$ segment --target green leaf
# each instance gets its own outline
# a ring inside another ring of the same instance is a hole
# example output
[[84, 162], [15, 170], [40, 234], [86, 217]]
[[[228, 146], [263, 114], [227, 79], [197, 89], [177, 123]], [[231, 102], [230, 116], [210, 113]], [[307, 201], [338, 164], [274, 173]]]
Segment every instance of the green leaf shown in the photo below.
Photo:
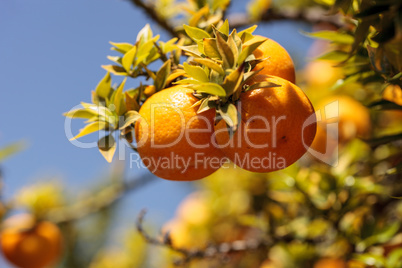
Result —
[[121, 130], [124, 129], [132, 124], [138, 120], [141, 116], [137, 111], [128, 111], [125, 115], [125, 120], [123, 126], [122, 125], [119, 129]]
[[210, 6], [206, 5], [199, 10], [193, 15], [192, 16], [189, 20], [189, 25], [192, 26], [197, 26], [198, 23], [201, 19], [203, 17], [207, 15], [208, 15], [209, 11], [209, 7]]
[[101, 80], [96, 87], [95, 91], [98, 96], [104, 99], [108, 99], [110, 95], [112, 90], [111, 85], [111, 77], [109, 72], [106, 73], [106, 74]]
[[137, 54], [137, 58], [136, 62], [139, 63], [145, 62], [145, 61], [150, 54], [153, 49], [154, 53], [157, 53], [157, 49], [156, 48], [155, 50], [154, 43], [158, 41], [159, 37], [159, 35], [158, 35], [153, 38], [149, 40], [143, 44], [138, 47]]
[[266, 38], [257, 36], [243, 44], [243, 51], [241, 52], [237, 63], [240, 64], [244, 62], [259, 46], [267, 40]]
[[128, 51], [133, 47], [133, 45], [128, 43], [121, 43], [109, 42], [110, 44], [114, 46], [114, 47], [111, 48], [111, 49], [119, 52], [123, 54], [124, 54]]
[[209, 68], [214, 70], [220, 74], [223, 75], [225, 75], [225, 71], [223, 69], [219, 64], [212, 60], [207, 58], [195, 58], [194, 61], [203, 65]]
[[211, 102], [209, 101], [209, 97], [208, 97], [204, 99], [203, 99], [200, 104], [198, 111], [197, 109], [197, 114], [199, 114], [213, 108], [216, 108], [216, 106], [215, 102]]
[[[227, 42], [230, 48], [233, 53], [235, 63], [238, 58], [239, 54], [239, 49], [238, 45], [235, 41], [235, 36], [236, 30], [234, 30], [228, 38], [228, 42]], [[240, 42], [241, 44], [241, 39]], [[241, 45], [240, 46], [241, 48]]]
[[231, 49], [231, 48], [222, 37], [220, 34], [217, 34], [216, 37], [217, 42], [216, 40], [218, 50], [220, 55], [221, 55], [223, 62], [223, 68], [226, 69], [232, 69], [234, 66], [235, 62], [234, 53]]
[[396, 222], [394, 222], [394, 223], [387, 226], [373, 235], [356, 244], [356, 249], [361, 252], [365, 251], [367, 248], [375, 244], [380, 244], [388, 242], [398, 231], [400, 227], [400, 223]]
[[387, 256], [386, 267], [389, 268], [400, 268], [400, 264], [402, 263], [402, 248], [399, 248], [392, 250], [390, 254]]
[[123, 90], [127, 79], [126, 77], [121, 83], [117, 89], [115, 93], [113, 103], [115, 106], [115, 110], [118, 116], [122, 115], [126, 112], [126, 108], [125, 103]]
[[196, 93], [206, 93], [211, 95], [215, 95], [220, 97], [224, 97], [226, 96], [226, 92], [225, 91], [220, 85], [213, 83], [201, 83], [203, 84], [193, 86], [192, 88], [198, 92]]
[[347, 44], [349, 45], [354, 43], [355, 38], [351, 35], [344, 33], [339, 33], [335, 31], [330, 31], [327, 30], [323, 31], [319, 31], [311, 33], [303, 32], [303, 34], [310, 37], [315, 37], [313, 38], [328, 40], [336, 43], [343, 44]]
[[229, 36], [229, 23], [227, 19], [226, 19], [224, 23], [222, 25], [218, 30], [227, 36]]
[[201, 84], [205, 83], [197, 80], [196, 80], [188, 78], [189, 79], [184, 79], [174, 82], [174, 84], [180, 85], [195, 84]]
[[259, 25], [254, 25], [244, 30], [239, 32], [238, 35], [241, 39], [242, 37], [245, 33], [252, 34], [258, 26]]
[[97, 131], [105, 129], [105, 128], [107, 125], [108, 124], [104, 121], [96, 121], [94, 122], [89, 124], [80, 130], [79, 134], [69, 140], [74, 140], [92, 133]]
[[183, 64], [185, 72], [188, 74], [188, 75], [196, 80], [203, 82], [209, 82], [208, 76], [207, 75], [203, 68], [202, 68], [198, 66], [194, 66], [190, 65], [186, 62]]
[[226, 76], [222, 85], [222, 86], [230, 97], [233, 93], [240, 90], [241, 92], [241, 88], [243, 79], [244, 68], [245, 64], [242, 64], [241, 66], [227, 76]]
[[124, 68], [120, 66], [110, 65], [102, 65], [101, 67], [107, 71], [116, 75], [121, 75], [125, 76], [128, 75]]
[[219, 52], [216, 40], [212, 38], [206, 38], [205, 40], [204, 38], [203, 44], [204, 52], [207, 57], [214, 59], [221, 59], [221, 56]]
[[156, 74], [156, 77], [154, 81], [154, 85], [156, 89], [157, 92], [163, 89], [166, 85], [167, 78], [169, 77], [171, 70], [171, 60], [169, 59], [163, 64]]
[[229, 126], [230, 130], [229, 132], [232, 134], [237, 130], [238, 124], [238, 113], [237, 109], [235, 105], [231, 103], [227, 103], [227, 104], [219, 108], [218, 110], [222, 118], [226, 123]]
[[194, 27], [186, 25], [184, 25], [184, 29], [186, 33], [190, 38], [196, 42], [202, 41], [205, 38], [210, 38], [211, 36], [205, 31], [201, 29]]
[[372, 253], [363, 253], [365, 254], [361, 254], [355, 255], [353, 259], [364, 263], [364, 264], [369, 266], [370, 267], [384, 267], [385, 262], [385, 258], [384, 257], [380, 255], [376, 255]]
[[78, 109], [72, 110], [63, 114], [65, 116], [71, 118], [80, 118], [89, 119], [99, 114], [95, 111], [95, 110], [83, 108], [84, 109]]
[[107, 60], [108, 58], [109, 60], [121, 65], [122, 63], [122, 57], [116, 56], [107, 56]]
[[[180, 49], [183, 50], [183, 51], [191, 56], [196, 57], [202, 57], [202, 52], [201, 54], [198, 48], [198, 45], [192, 45], [190, 46], [179, 46]], [[205, 47], [204, 48], [205, 50]]]
[[122, 65], [127, 72], [130, 72], [131, 68], [131, 67], [134, 63], [137, 49], [136, 45], [135, 47], [134, 45], [132, 49], [131, 49], [126, 53], [124, 55], [122, 59]]
[[100, 152], [107, 162], [111, 163], [116, 150], [116, 143], [114, 138], [112, 134], [111, 134], [101, 138], [98, 142], [98, 147]]
[[136, 41], [140, 43], [140, 45], [141, 45], [148, 41], [152, 38], [153, 34], [152, 30], [149, 24], [146, 24], [139, 32], [137, 35]]
[[318, 60], [329, 60], [340, 61], [344, 61], [348, 59], [349, 55], [347, 52], [342, 51], [338, 51], [334, 50], [324, 54], [316, 58]]
[[18, 141], [20, 142], [15, 142], [4, 147], [0, 149], [0, 162], [1, 162], [8, 157], [26, 148], [26, 142], [22, 141]]
[[281, 87], [281, 85], [276, 84], [272, 82], [266, 81], [265, 82], [255, 83], [246, 89], [246, 91], [254, 90], [255, 89], [266, 88], [277, 87]]

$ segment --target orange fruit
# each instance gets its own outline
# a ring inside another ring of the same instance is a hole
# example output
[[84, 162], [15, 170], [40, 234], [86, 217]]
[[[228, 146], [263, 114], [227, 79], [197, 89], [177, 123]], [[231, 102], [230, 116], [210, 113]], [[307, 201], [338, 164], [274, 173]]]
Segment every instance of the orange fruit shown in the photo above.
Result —
[[[259, 46], [253, 53], [256, 59], [266, 59], [258, 64], [253, 68], [253, 71], [263, 68], [258, 74], [265, 75], [271, 75], [280, 77], [285, 79], [295, 84], [295, 68], [292, 59], [286, 50], [279, 44], [272, 39], [266, 38], [266, 41]], [[259, 38], [265, 38], [260, 36], [255, 36]]]
[[136, 122], [135, 130], [138, 152], [145, 166], [154, 174], [159, 177], [169, 180], [176, 180], [185, 181], [201, 179], [211, 174], [218, 169], [223, 163], [223, 155], [214, 143], [214, 130], [215, 110], [211, 109], [197, 115], [198, 106], [193, 107], [199, 99], [192, 95], [193, 90], [187, 88], [183, 86], [175, 86], [163, 90], [156, 93], [146, 100], [139, 111], [141, 118]]
[[317, 111], [320, 110], [322, 119], [321, 124], [338, 121], [339, 126], [338, 133], [340, 143], [345, 143], [356, 137], [363, 138], [367, 138], [370, 136], [371, 126], [371, 122], [369, 110], [359, 102], [348, 96], [344, 95], [333, 95], [322, 100], [317, 106]]
[[18, 267], [23, 268], [43, 268], [55, 263], [60, 256], [62, 251], [62, 235], [59, 229], [55, 224], [46, 221], [36, 222], [31, 215], [23, 214], [11, 217], [4, 222], [4, 228], [1, 233], [0, 242], [3, 253], [6, 259]]
[[396, 85], [388, 85], [383, 92], [383, 99], [393, 102], [401, 106], [402, 106], [402, 90], [400, 86]]
[[264, 88], [252, 90], [242, 93], [237, 104], [238, 111], [241, 116], [238, 128], [231, 138], [227, 130], [226, 123], [222, 119], [215, 127], [215, 133], [217, 141], [221, 149], [227, 157], [237, 165], [247, 170], [257, 172], [268, 172], [282, 169], [290, 165], [300, 158], [307, 150], [313, 141], [316, 130], [316, 123], [314, 110], [309, 100], [302, 90], [292, 83], [279, 77], [269, 76], [260, 76], [254, 78], [254, 81], [259, 82], [268, 81], [280, 85], [280, 87]]
[[324, 258], [322, 259], [321, 259], [314, 264], [314, 268], [347, 268], [346, 262], [340, 259], [332, 258]]
[[330, 86], [336, 82], [336, 81], [342, 77], [341, 68], [333, 66], [337, 64], [330, 61], [320, 60], [316, 60], [318, 61], [313, 61], [308, 63], [304, 71], [306, 80], [309, 85], [317, 87], [317, 90], [322, 90], [321, 86]]

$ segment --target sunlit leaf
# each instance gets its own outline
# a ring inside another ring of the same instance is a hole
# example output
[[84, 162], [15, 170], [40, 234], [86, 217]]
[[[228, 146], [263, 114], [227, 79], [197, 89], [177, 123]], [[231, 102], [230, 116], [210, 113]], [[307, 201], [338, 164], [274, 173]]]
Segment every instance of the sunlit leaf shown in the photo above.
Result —
[[276, 84], [272, 82], [266, 81], [265, 82], [255, 83], [250, 86], [245, 90], [248, 91], [256, 89], [265, 88], [277, 87], [281, 87], [281, 85]]
[[196, 80], [203, 82], [209, 82], [208, 76], [207, 75], [203, 68], [202, 68], [198, 66], [194, 66], [190, 65], [186, 62], [183, 64], [184, 68], [184, 69], [188, 75]]
[[115, 106], [115, 110], [118, 116], [119, 115], [123, 115], [126, 111], [124, 96], [123, 89], [125, 85], [127, 78], [125, 78], [121, 83], [115, 92], [114, 98], [113, 102]]
[[225, 75], [225, 71], [223, 69], [219, 64], [214, 61], [207, 58], [195, 58], [194, 61], [204, 65], [205, 66], [216, 71], [217, 72], [222, 75]]
[[95, 91], [98, 96], [104, 99], [110, 98], [109, 97], [112, 90], [111, 85], [111, 77], [109, 72], [106, 73], [106, 74], [101, 80], [96, 87]]
[[243, 44], [243, 50], [240, 54], [238, 60], [238, 64], [240, 64], [244, 62], [248, 56], [252, 54], [256, 48], [257, 49], [262, 43], [264, 43], [267, 39], [263, 37], [257, 36]]
[[131, 66], [133, 65], [135, 59], [137, 48], [136, 46], [132, 46], [134, 47], [131, 49], [126, 53], [124, 55], [122, 59], [122, 65], [127, 72], [129, 72], [131, 70]]
[[102, 65], [101, 67], [107, 71], [116, 75], [124, 75], [124, 76], [128, 75], [124, 68], [122, 66], [108, 65]]
[[97, 115], [97, 112], [95, 110], [83, 108], [82, 109], [78, 109], [72, 110], [63, 114], [64, 116], [72, 118], [78, 118], [89, 119]]
[[234, 53], [226, 42], [221, 36], [220, 34], [217, 34], [216, 40], [218, 50], [220, 55], [221, 55], [223, 62], [223, 68], [226, 69], [230, 69], [234, 67], [235, 62]]
[[105, 129], [105, 128], [107, 125], [108, 124], [104, 121], [97, 121], [86, 125], [85, 127], [80, 130], [79, 134], [69, 140], [74, 140], [92, 133], [97, 131]]
[[137, 111], [128, 111], [125, 115], [125, 120], [123, 126], [120, 127], [120, 129], [123, 129], [129, 126], [138, 120], [141, 116]]
[[227, 36], [229, 36], [229, 23], [227, 19], [226, 19], [222, 25], [218, 30]]
[[18, 141], [20, 142], [15, 142], [4, 147], [0, 148], [0, 162], [1, 162], [8, 157], [9, 157], [14, 154], [19, 152], [26, 148], [26, 143], [23, 141]]
[[322, 39], [330, 41], [341, 44], [352, 44], [355, 40], [355, 38], [351, 35], [345, 33], [341, 33], [334, 31], [330, 31], [326, 30], [324, 31], [319, 31], [311, 33], [303, 32], [305, 35], [319, 39]]
[[221, 59], [221, 56], [218, 49], [216, 40], [211, 38], [207, 38], [203, 40], [204, 48], [204, 52], [207, 57], [215, 59]]
[[197, 26], [198, 23], [202, 17], [206, 16], [209, 12], [209, 7], [210, 6], [206, 5], [199, 10], [193, 15], [191, 17], [189, 20], [189, 26]]
[[[193, 45], [189, 46], [179, 46], [179, 48], [191, 56], [198, 57], [202, 57], [202, 53], [199, 51], [198, 46], [199, 45]], [[204, 48], [205, 50], [205, 46], [204, 44]]]
[[171, 60], [169, 59], [164, 63], [156, 74], [156, 77], [154, 83], [157, 92], [165, 88], [167, 79], [170, 74], [171, 70]]
[[245, 33], [247, 33], [252, 34], [258, 26], [259, 25], [254, 25], [244, 30], [239, 32], [238, 35], [241, 39], [242, 37]]
[[197, 85], [193, 86], [193, 89], [197, 91], [199, 93], [206, 93], [211, 95], [215, 95], [220, 97], [224, 97], [226, 96], [226, 92], [225, 91], [220, 85], [213, 83], [204, 83]]
[[205, 38], [210, 38], [211, 36], [205, 31], [201, 29], [195, 27], [187, 26], [189, 25], [184, 25], [184, 27], [185, 31], [190, 38], [196, 42], [202, 41]]
[[133, 47], [133, 45], [128, 43], [121, 43], [109, 42], [110, 44], [114, 46], [110, 49], [115, 50], [123, 54], [124, 54], [128, 51]]
[[238, 114], [237, 109], [235, 105], [230, 103], [227, 103], [227, 104], [219, 108], [218, 110], [222, 118], [230, 128], [230, 129], [229, 133], [233, 133], [237, 130], [238, 124]]

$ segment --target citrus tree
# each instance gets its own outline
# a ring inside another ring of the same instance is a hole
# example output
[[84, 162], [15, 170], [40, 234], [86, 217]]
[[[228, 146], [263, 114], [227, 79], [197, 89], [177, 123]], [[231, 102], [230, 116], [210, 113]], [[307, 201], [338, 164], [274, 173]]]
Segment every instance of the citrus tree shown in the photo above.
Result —
[[[142, 10], [162, 29], [171, 35], [170, 40], [160, 40], [148, 24], [138, 33], [134, 43], [110, 43], [115, 55], [107, 57], [112, 63], [102, 66], [106, 73], [90, 94], [91, 100], [65, 113], [64, 117], [85, 119], [85, 125], [71, 141], [94, 132], [102, 133], [97, 146], [107, 162], [126, 154], [115, 154], [128, 148], [149, 171], [149, 175], [134, 181], [122, 181], [122, 170], [116, 170], [111, 176], [110, 182], [80, 200], [67, 200], [61, 184], [45, 183], [26, 187], [10, 201], [4, 201], [1, 212], [4, 218], [0, 242], [4, 255], [15, 267], [38, 268], [50, 266], [103, 268], [112, 267], [316, 267], [402, 267], [402, 183], [402, 71], [402, 4], [399, 0], [376, 1], [361, 0], [271, 1], [250, 0], [245, 14], [230, 13], [231, 0], [156, 0], [147, 2], [131, 0], [134, 5]], [[110, 245], [104, 242], [116, 202], [132, 190], [159, 179], [182, 181], [195, 181], [196, 189], [178, 207], [174, 218], [159, 228], [151, 228], [144, 222], [145, 210], [139, 215], [136, 225], [119, 245]], [[304, 34], [316, 40], [310, 53], [314, 59], [301, 70], [296, 71], [291, 56], [282, 46], [268, 36], [253, 35], [258, 23], [267, 23], [279, 20], [302, 21], [313, 25], [319, 30]], [[20, 148], [17, 144], [0, 151], [0, 160]], [[27, 213], [9, 217], [5, 215], [24, 206]]]

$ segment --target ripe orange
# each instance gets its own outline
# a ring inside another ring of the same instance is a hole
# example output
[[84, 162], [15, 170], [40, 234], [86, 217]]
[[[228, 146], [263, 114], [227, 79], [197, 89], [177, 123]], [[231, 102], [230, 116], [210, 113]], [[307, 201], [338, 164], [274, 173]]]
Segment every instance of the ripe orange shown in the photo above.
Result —
[[308, 63], [304, 70], [304, 75], [308, 84], [318, 90], [322, 91], [322, 87], [327, 87], [333, 85], [336, 81], [342, 77], [341, 68], [337, 67], [333, 67], [336, 63], [329, 61], [322, 60], [313, 61]]
[[294, 64], [290, 56], [286, 50], [279, 44], [272, 39], [266, 38], [267, 40], [258, 47], [253, 53], [256, 59], [265, 59], [264, 61], [259, 63], [254, 67], [253, 71], [263, 68], [258, 74], [278, 76], [285, 79], [295, 84], [295, 71]]
[[[322, 119], [320, 124], [325, 124], [329, 122], [334, 122], [338, 121], [339, 127], [338, 134], [340, 143], [345, 143], [356, 137], [365, 138], [370, 137], [371, 125], [369, 110], [359, 102], [348, 96], [342, 95], [334, 95], [321, 100], [317, 106], [317, 111], [320, 110], [321, 112]], [[336, 105], [331, 105], [332, 103]]]
[[242, 93], [238, 104], [238, 110], [241, 115], [241, 119], [238, 129], [230, 139], [226, 124], [222, 119], [215, 127], [215, 132], [217, 141], [225, 155], [237, 165], [247, 170], [257, 172], [268, 172], [282, 169], [290, 165], [300, 158], [307, 150], [314, 138], [316, 131], [316, 122], [314, 110], [309, 100], [302, 90], [292, 83], [282, 78], [271, 76], [258, 76], [253, 80], [258, 82], [269, 81], [280, 85], [280, 87], [256, 89]]
[[214, 143], [214, 127], [215, 110], [211, 109], [197, 115], [198, 106], [193, 106], [199, 100], [191, 94], [194, 91], [183, 86], [175, 86], [163, 90], [156, 93], [146, 100], [139, 112], [141, 116], [140, 120], [136, 122], [135, 131], [138, 149], [139, 154], [143, 162], [153, 174], [164, 179], [185, 181], [201, 179], [211, 174], [222, 166], [223, 155]]
[[46, 267], [52, 264], [60, 257], [62, 250], [62, 234], [57, 226], [50, 222], [43, 221], [35, 223], [35, 222], [32, 216], [26, 214], [22, 214], [11, 217], [3, 223], [5, 228], [2, 230], [0, 240], [1, 247], [4, 255], [11, 263], [21, 268], [41, 268]]
[[388, 100], [402, 106], [402, 88], [397, 85], [388, 85], [383, 92], [383, 98], [386, 100]]

